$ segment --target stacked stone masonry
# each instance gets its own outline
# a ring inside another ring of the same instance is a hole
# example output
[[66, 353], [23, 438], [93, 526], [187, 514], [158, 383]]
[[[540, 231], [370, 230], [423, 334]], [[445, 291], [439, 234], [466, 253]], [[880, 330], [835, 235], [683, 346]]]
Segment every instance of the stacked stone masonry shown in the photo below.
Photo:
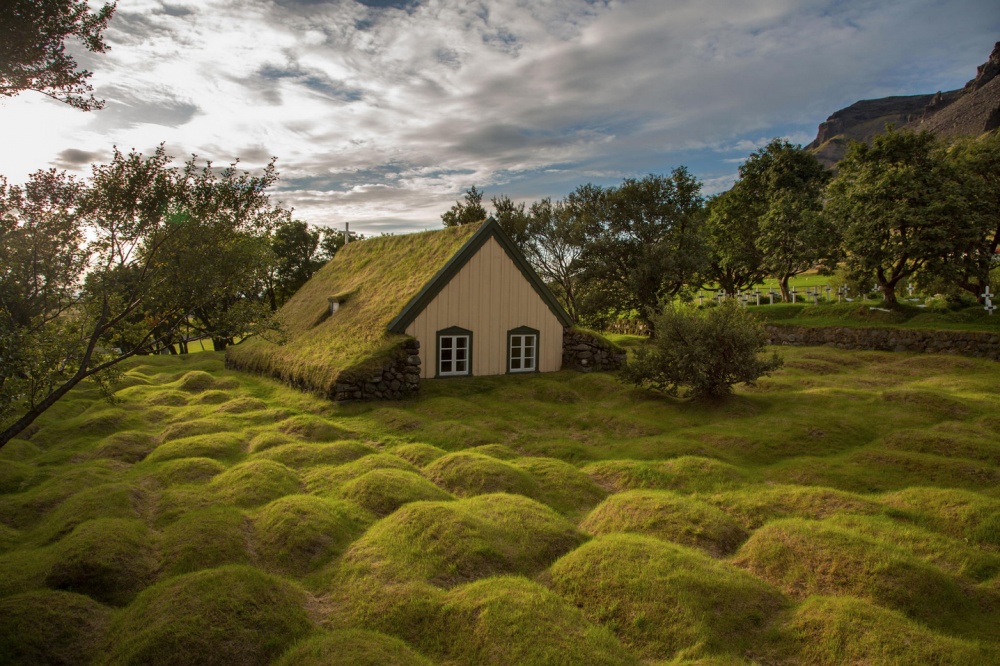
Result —
[[983, 332], [943, 331], [873, 328], [810, 327], [768, 325], [766, 328], [771, 345], [809, 346], [830, 346], [842, 349], [904, 352], [947, 353], [996, 360], [1000, 360], [1000, 334]]
[[565, 327], [563, 337], [563, 347], [562, 368], [585, 372], [598, 371], [610, 371], [619, 369], [625, 364], [626, 352], [614, 348], [604, 341], [585, 332]]
[[368, 378], [358, 380], [346, 381], [339, 378], [334, 387], [334, 401], [350, 401], [387, 400], [402, 399], [415, 393], [419, 389], [420, 373], [419, 342], [413, 338], [404, 343], [402, 349], [404, 353]]

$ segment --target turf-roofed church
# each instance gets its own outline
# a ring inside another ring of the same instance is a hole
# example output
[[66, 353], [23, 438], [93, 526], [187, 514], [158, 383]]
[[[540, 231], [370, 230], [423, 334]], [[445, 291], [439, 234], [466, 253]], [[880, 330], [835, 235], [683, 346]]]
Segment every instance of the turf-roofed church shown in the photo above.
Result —
[[497, 223], [489, 222], [401, 236], [380, 237], [348, 244], [286, 303], [280, 312], [288, 340], [283, 346], [256, 338], [227, 351], [227, 366], [269, 375], [337, 400], [399, 398], [417, 389], [420, 379], [556, 371], [563, 366], [565, 332], [573, 322]]

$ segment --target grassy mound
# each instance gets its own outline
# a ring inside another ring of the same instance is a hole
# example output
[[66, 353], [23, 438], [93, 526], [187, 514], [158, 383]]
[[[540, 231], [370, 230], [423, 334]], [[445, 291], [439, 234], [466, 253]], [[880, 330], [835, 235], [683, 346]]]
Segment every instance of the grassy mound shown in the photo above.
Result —
[[210, 486], [217, 496], [228, 503], [243, 507], [259, 506], [283, 496], [300, 493], [302, 486], [299, 477], [295, 471], [273, 460], [259, 459], [241, 463], [218, 475], [210, 482]]
[[767, 524], [753, 534], [737, 555], [735, 563], [797, 598], [814, 594], [855, 596], [904, 613], [931, 626], [956, 629], [960, 623], [959, 619], [970, 616], [973, 610], [968, 599], [954, 580], [939, 569], [889, 545], [866, 538], [857, 532], [813, 521], [789, 519]]
[[0, 460], [0, 494], [18, 493], [30, 488], [40, 476], [38, 469], [29, 464], [16, 461]]
[[0, 663], [11, 665], [36, 666], [42, 664], [88, 664], [94, 656], [110, 620], [111, 610], [86, 596], [67, 592], [40, 590], [0, 600]]
[[274, 447], [299, 441], [289, 435], [282, 433], [268, 430], [255, 435], [250, 441], [248, 445], [248, 451], [252, 453], [258, 453]]
[[550, 569], [551, 583], [555, 590], [583, 611], [588, 618], [611, 629], [625, 645], [633, 649], [644, 659], [661, 659], [705, 656], [706, 651], [748, 656], [750, 649], [785, 602], [777, 591], [746, 573], [694, 550], [639, 535], [617, 534], [597, 538], [560, 559]]
[[341, 488], [341, 495], [379, 516], [388, 515], [403, 505], [417, 501], [446, 501], [455, 498], [417, 473], [396, 469], [378, 469], [366, 473], [361, 476], [346, 483]]
[[231, 423], [223, 419], [211, 417], [202, 419], [186, 420], [171, 424], [162, 433], [160, 439], [163, 443], [184, 438], [230, 431], [233, 427]]
[[416, 647], [426, 654], [438, 654], [443, 650], [439, 618], [444, 604], [445, 592], [439, 588], [424, 581], [393, 582], [382, 579], [377, 581], [363, 575], [356, 576], [342, 570], [338, 572], [329, 589], [329, 612], [325, 624], [332, 628], [363, 628], [397, 637]]
[[220, 405], [227, 402], [231, 399], [231, 395], [225, 391], [217, 390], [208, 390], [197, 396], [192, 402], [192, 404], [201, 405]]
[[53, 510], [36, 526], [31, 535], [32, 542], [40, 544], [50, 543], [66, 535], [78, 525], [86, 521], [99, 518], [138, 518], [136, 507], [143, 501], [143, 493], [138, 487], [122, 483], [101, 485], [81, 491], [69, 498]]
[[289, 582], [250, 567], [228, 566], [170, 578], [147, 589], [115, 619], [108, 632], [103, 663], [127, 663], [169, 666], [187, 664], [195, 666], [267, 665], [296, 641], [312, 632], [313, 626], [304, 607], [306, 600], [304, 593]]
[[611, 496], [589, 514], [580, 525], [581, 529], [596, 535], [601, 535], [618, 532], [637, 533], [680, 544], [699, 548], [716, 557], [724, 556], [735, 551], [748, 535], [734, 520], [718, 509], [702, 502], [668, 491], [628, 491]]
[[211, 458], [195, 457], [171, 460], [153, 465], [149, 471], [144, 473], [144, 477], [151, 479], [162, 486], [170, 486], [182, 484], [204, 483], [227, 469], [222, 463]]
[[487, 456], [501, 460], [511, 460], [520, 456], [517, 452], [507, 446], [499, 444], [488, 444], [478, 446], [468, 449], [469, 452]]
[[811, 597], [797, 608], [786, 628], [797, 647], [795, 658], [800, 663], [836, 666], [843, 664], [947, 664], [977, 666], [1000, 661], [1000, 651], [976, 643], [938, 634], [898, 613], [849, 597]]
[[37, 523], [42, 515], [75, 494], [95, 486], [120, 481], [123, 465], [114, 461], [106, 460], [98, 460], [90, 462], [73, 464], [25, 491], [17, 494], [0, 496], [0, 520], [11, 527], [24, 528]]
[[303, 474], [309, 492], [322, 495], [337, 495], [342, 484], [377, 469], [394, 469], [415, 472], [419, 470], [400, 458], [389, 454], [379, 453], [364, 456], [352, 462], [340, 465], [327, 465], [314, 467]]
[[745, 529], [753, 530], [774, 519], [793, 517], [819, 519], [842, 513], [867, 515], [880, 512], [884, 509], [879, 503], [861, 495], [822, 487], [786, 485], [764, 485], [710, 495], [703, 499], [718, 507], [738, 521]]
[[268, 407], [267, 403], [259, 399], [247, 396], [244, 396], [232, 399], [229, 399], [221, 404], [215, 412], [223, 414], [244, 414], [252, 412], [266, 410]]
[[567, 664], [609, 665], [629, 664], [638, 666], [639, 660], [628, 652], [609, 631], [586, 620], [581, 611], [544, 587], [520, 577], [507, 576], [482, 580], [450, 590], [446, 598], [441, 633], [446, 643], [445, 652], [448, 663], [506, 666], [522, 665], [526, 666]]
[[94, 450], [91, 455], [92, 458], [107, 458], [128, 463], [136, 463], [146, 457], [157, 445], [155, 438], [150, 434], [138, 431], [124, 431], [112, 434], [103, 440]]
[[[190, 396], [182, 391], [165, 389], [148, 390], [143, 387], [140, 393], [146, 396], [142, 403], [146, 405], [154, 407], [182, 407], [187, 405]], [[130, 399], [139, 391], [126, 389], [118, 393], [119, 397]]]
[[45, 581], [48, 587], [85, 594], [101, 602], [113, 605], [125, 605], [153, 580], [156, 572], [157, 558], [151, 544], [151, 536], [144, 523], [138, 520], [108, 518], [89, 521], [81, 524], [71, 533], [54, 546], [53, 562]]
[[510, 461], [512, 465], [531, 474], [536, 481], [539, 488], [539, 500], [562, 513], [573, 514], [590, 509], [606, 497], [607, 493], [588, 476], [572, 465], [563, 461], [552, 458], [525, 457]]
[[418, 579], [446, 587], [501, 573], [518, 573], [529, 575], [542, 569], [555, 558], [581, 543], [584, 538], [572, 525], [548, 507], [518, 495], [492, 494], [454, 502], [417, 502], [406, 505], [374, 525], [347, 550], [341, 563], [345, 572], [354, 575], [375, 575], [379, 580], [402, 581]]
[[540, 495], [540, 489], [536, 480], [527, 472], [501, 460], [480, 454], [463, 451], [446, 455], [436, 460], [425, 468], [425, 474], [435, 483], [460, 496], [466, 497], [491, 493], [510, 493], [536, 498]]
[[320, 634], [295, 645], [278, 660], [273, 666], [383, 666], [389, 664], [396, 666], [432, 666], [432, 662], [412, 650], [407, 644], [396, 638], [372, 631], [352, 629], [336, 631]]
[[593, 463], [581, 469], [604, 488], [612, 492], [639, 489], [675, 490], [681, 492], [715, 492], [741, 486], [749, 481], [747, 474], [737, 467], [712, 459], [693, 456], [684, 456], [663, 461], [613, 460]]
[[335, 465], [344, 464], [375, 452], [372, 448], [356, 441], [343, 441], [330, 444], [308, 443], [293, 443], [279, 445], [261, 452], [257, 457], [273, 460], [294, 468], [310, 467], [318, 465]]
[[1000, 498], [988, 498], [981, 494], [958, 489], [922, 488], [910, 488], [883, 496], [883, 503], [902, 512], [905, 517], [927, 527], [970, 542], [995, 547], [1000, 546]]
[[881, 446], [892, 449], [937, 455], [952, 458], [963, 458], [985, 462], [995, 466], [1000, 465], [1000, 448], [981, 436], [942, 432], [941, 430], [901, 430], [889, 434], [880, 441]]
[[251, 560], [251, 546], [249, 522], [245, 515], [234, 507], [212, 507], [182, 514], [178, 519], [163, 529], [159, 541], [161, 576], [167, 577], [230, 564], [249, 564]]
[[200, 435], [173, 440], [160, 445], [146, 457], [146, 461], [157, 462], [182, 458], [192, 458], [197, 457], [217, 459], [223, 461], [234, 461], [242, 455], [245, 440], [243, 436], [232, 432], [221, 432], [212, 434]]
[[399, 457], [405, 460], [416, 467], [423, 467], [443, 456], [448, 453], [444, 450], [428, 444], [420, 443], [414, 443], [398, 446], [392, 449], [390, 453]]
[[200, 393], [211, 390], [220, 390], [233, 389], [238, 387], [238, 382], [232, 378], [217, 378], [214, 374], [199, 370], [193, 370], [186, 373], [182, 376], [174, 383], [177, 389], [190, 393]]
[[328, 442], [354, 438], [353, 434], [320, 417], [312, 415], [299, 415], [288, 418], [276, 425], [278, 432], [303, 440], [317, 442]]
[[372, 521], [372, 517], [356, 506], [348, 502], [328, 500], [308, 495], [290, 495], [274, 501], [262, 508], [253, 521], [259, 556], [282, 572], [294, 575], [303, 575], [315, 570], [340, 553], [352, 541], [357, 538]]

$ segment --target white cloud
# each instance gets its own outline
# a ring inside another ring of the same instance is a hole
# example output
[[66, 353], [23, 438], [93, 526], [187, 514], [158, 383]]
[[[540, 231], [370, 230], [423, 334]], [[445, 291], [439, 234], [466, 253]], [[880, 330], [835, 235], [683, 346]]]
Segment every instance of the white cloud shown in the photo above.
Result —
[[498, 1], [427, 0], [423, 2], [325, 2], [207, 0], [200, 2], [136, 0], [121, 4], [107, 36], [110, 54], [82, 57], [108, 107], [87, 115], [29, 93], [0, 104], [0, 171], [15, 181], [46, 165], [83, 167], [82, 155], [107, 155], [112, 145], [148, 150], [164, 140], [179, 158], [193, 152], [222, 163], [238, 157], [259, 166], [276, 154], [284, 180], [279, 197], [297, 208], [296, 216], [314, 223], [355, 223], [395, 231], [436, 225], [441, 214], [472, 183], [519, 197], [560, 196], [586, 180], [611, 182], [627, 175], [665, 171], [683, 162], [705, 178], [706, 188], [725, 187], [732, 164], [779, 135], [804, 144], [813, 138], [808, 131], [835, 110], [860, 98], [931, 91], [961, 85], [988, 54], [1000, 20], [988, 1], [877, 0], [753, 0], [737, 4], [720, 0]]

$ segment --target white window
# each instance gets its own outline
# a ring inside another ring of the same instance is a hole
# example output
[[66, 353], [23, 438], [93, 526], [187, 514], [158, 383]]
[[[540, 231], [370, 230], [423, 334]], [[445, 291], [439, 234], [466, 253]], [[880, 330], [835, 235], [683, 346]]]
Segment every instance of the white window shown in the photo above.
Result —
[[509, 335], [509, 372], [532, 372], [536, 371], [537, 351], [537, 333], [519, 333]]
[[470, 337], [466, 335], [440, 335], [439, 340], [438, 369], [439, 376], [465, 375], [469, 374], [469, 363]]

